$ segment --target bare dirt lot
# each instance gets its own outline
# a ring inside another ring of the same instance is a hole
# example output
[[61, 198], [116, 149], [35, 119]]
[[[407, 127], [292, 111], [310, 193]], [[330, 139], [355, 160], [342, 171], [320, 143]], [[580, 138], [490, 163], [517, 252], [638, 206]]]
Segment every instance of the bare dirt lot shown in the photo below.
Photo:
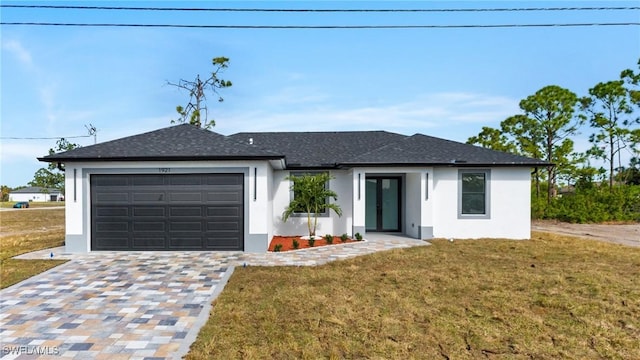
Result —
[[532, 222], [531, 229], [535, 231], [549, 232], [566, 235], [571, 235], [591, 239], [621, 244], [631, 246], [640, 247], [640, 224], [575, 224], [562, 222], [551, 220], [536, 220]]

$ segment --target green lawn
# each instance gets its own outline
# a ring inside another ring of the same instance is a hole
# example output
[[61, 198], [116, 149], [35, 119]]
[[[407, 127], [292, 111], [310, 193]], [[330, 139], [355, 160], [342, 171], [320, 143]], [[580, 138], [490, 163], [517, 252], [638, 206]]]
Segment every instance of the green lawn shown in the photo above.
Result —
[[67, 261], [51, 260], [20, 260], [12, 259], [14, 256], [29, 252], [64, 245], [64, 233], [65, 213], [64, 209], [33, 210], [21, 209], [14, 211], [0, 211], [0, 225], [1, 229], [0, 244], [0, 288], [4, 288], [54, 267]]
[[[31, 208], [52, 207], [63, 207], [65, 206], [65, 202], [29, 202], [30, 209]], [[0, 202], [0, 208], [12, 208], [13, 206], [16, 202], [14, 201], [11, 202], [8, 201], [4, 202]]]
[[193, 345], [186, 359], [281, 359], [354, 358], [393, 359], [398, 358], [457, 359], [493, 358], [508, 359], [640, 359], [640, 249], [574, 238], [535, 233], [531, 241], [486, 240], [449, 242], [441, 240], [433, 241], [433, 246], [383, 252], [317, 267], [238, 267], [215, 304], [209, 319]]

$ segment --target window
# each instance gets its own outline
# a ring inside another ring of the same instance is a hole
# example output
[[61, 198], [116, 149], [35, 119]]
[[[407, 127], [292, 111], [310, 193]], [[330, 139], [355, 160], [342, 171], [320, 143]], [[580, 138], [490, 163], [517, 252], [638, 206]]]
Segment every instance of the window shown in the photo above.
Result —
[[[327, 173], [329, 172], [313, 171], [308, 171], [306, 172], [291, 172], [290, 175], [291, 177], [295, 177], [307, 175], [316, 175], [322, 173]], [[298, 216], [305, 215], [308, 213], [304, 209], [300, 208], [295, 210], [293, 216]], [[298, 190], [294, 187], [290, 193], [290, 199], [295, 199]], [[323, 211], [318, 214], [321, 216], [329, 216], [328, 208], [323, 210]], [[326, 203], [330, 199], [325, 198], [320, 200], [322, 203]], [[324, 184], [325, 189], [329, 189], [329, 181]]]
[[458, 205], [460, 218], [490, 218], [489, 205], [489, 194], [490, 170], [459, 170], [459, 196]]

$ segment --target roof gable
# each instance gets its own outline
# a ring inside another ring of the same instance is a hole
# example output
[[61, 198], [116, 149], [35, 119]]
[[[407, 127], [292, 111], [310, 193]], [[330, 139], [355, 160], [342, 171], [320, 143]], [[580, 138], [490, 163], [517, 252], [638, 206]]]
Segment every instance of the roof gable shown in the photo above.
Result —
[[43, 157], [39, 160], [48, 161], [101, 160], [183, 160], [190, 159], [194, 160], [239, 159], [247, 159], [258, 158], [271, 159], [282, 158], [283, 155], [245, 144], [239, 143], [223, 135], [188, 124], [174, 126], [85, 147]]

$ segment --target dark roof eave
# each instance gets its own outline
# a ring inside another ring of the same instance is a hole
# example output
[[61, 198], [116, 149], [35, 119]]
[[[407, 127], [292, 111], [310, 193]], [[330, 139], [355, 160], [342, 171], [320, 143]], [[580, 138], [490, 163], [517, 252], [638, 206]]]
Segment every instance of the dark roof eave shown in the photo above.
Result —
[[265, 155], [247, 156], [244, 155], [240, 156], [168, 156], [164, 157], [160, 156], [154, 157], [85, 157], [81, 158], [53, 157], [44, 157], [36, 158], [40, 161], [47, 162], [76, 162], [99, 161], [128, 161], [126, 162], [135, 161], [183, 161], [187, 160], [194, 161], [222, 161], [245, 160], [280, 160], [286, 158], [283, 156]]
[[424, 162], [420, 163], [339, 163], [339, 168], [364, 167], [397, 167], [401, 166], [414, 167], [420, 166], [459, 167], [531, 167], [554, 166], [554, 164], [544, 162], [528, 163], [517, 162], [507, 163], [490, 163], [458, 162], [454, 163], [448, 162]]

